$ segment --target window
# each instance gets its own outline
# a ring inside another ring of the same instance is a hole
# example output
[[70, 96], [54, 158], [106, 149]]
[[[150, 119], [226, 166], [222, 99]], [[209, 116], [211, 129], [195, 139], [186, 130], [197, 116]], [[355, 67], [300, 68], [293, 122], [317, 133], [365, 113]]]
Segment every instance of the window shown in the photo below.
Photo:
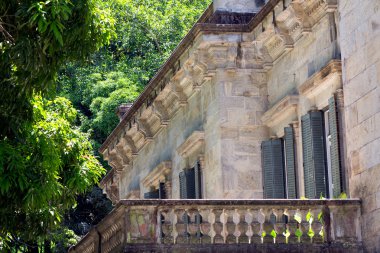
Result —
[[202, 182], [201, 181], [201, 168], [200, 163], [201, 162], [197, 161], [194, 167], [189, 169], [185, 169], [179, 173], [180, 191], [180, 198], [183, 199], [200, 199], [202, 198], [201, 189]]
[[165, 188], [165, 184], [161, 182], [160, 181], [158, 189], [152, 188], [149, 192], [145, 193], [144, 194], [144, 199], [165, 199], [166, 197]]
[[162, 199], [171, 198], [171, 165], [172, 167], [171, 161], [163, 161], [157, 165], [142, 181], [142, 183], [145, 189], [149, 189], [149, 191], [144, 193], [144, 199]]
[[304, 170], [305, 196], [308, 198], [333, 197], [339, 196], [342, 191], [342, 172], [340, 164], [339, 144], [337, 112], [335, 98], [333, 97], [329, 99], [329, 105], [327, 110], [323, 111], [312, 111], [301, 117], [302, 131], [303, 164]]
[[262, 154], [263, 176], [264, 198], [270, 199], [273, 198], [288, 198], [293, 199], [297, 198], [296, 176], [295, 147], [293, 127], [284, 127], [284, 138], [274, 139], [262, 142]]

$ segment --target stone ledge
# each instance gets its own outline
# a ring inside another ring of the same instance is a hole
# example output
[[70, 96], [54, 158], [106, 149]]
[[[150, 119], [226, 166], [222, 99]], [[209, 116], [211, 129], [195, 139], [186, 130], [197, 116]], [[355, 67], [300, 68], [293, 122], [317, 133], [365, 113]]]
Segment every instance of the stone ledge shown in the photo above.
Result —
[[171, 161], [163, 161], [157, 166], [142, 180], [142, 184], [147, 188], [153, 187], [158, 188], [160, 182], [164, 182], [171, 173], [172, 164]]
[[183, 157], [187, 157], [194, 153], [200, 150], [200, 154], [203, 154], [204, 144], [204, 132], [202, 131], [194, 131], [177, 149], [178, 154]]
[[297, 116], [297, 111], [299, 99], [299, 95], [288, 95], [282, 99], [271, 108], [267, 111], [266, 111], [262, 117], [262, 122], [269, 127], [272, 127], [277, 125], [282, 121], [287, 118], [291, 118], [293, 116]]
[[290, 207], [299, 206], [303, 206], [308, 207], [325, 205], [326, 206], [360, 206], [362, 201], [359, 199], [328, 199], [324, 200], [316, 199], [305, 200], [295, 199], [256, 199], [252, 200], [246, 199], [195, 199], [191, 200], [175, 199], [170, 199], [160, 200], [156, 199], [132, 200], [126, 200], [124, 199], [119, 201], [115, 208], [117, 208], [120, 206], [173, 206], [177, 205], [186, 206], [196, 206], [200, 205], [217, 206], [248, 206], [265, 207], [272, 206], [292, 206]]
[[278, 253], [299, 252], [318, 253], [323, 252], [346, 253], [359, 253], [364, 251], [360, 243], [352, 244], [335, 243], [329, 244], [311, 244], [301, 244], [297, 245], [293, 244], [276, 244], [272, 245], [264, 244], [234, 244], [230, 245], [220, 244], [200, 244], [196, 245], [179, 244], [173, 245], [145, 244], [141, 245], [135, 244], [129, 244], [124, 247], [124, 252], [154, 252], [158, 253], [177, 252], [195, 252], [199, 253], [222, 252], [245, 252], [268, 253]]
[[342, 74], [342, 68], [340, 60], [331, 60], [328, 64], [319, 71], [312, 75], [306, 82], [299, 86], [298, 90], [300, 95], [305, 95], [308, 99], [312, 99], [316, 97], [321, 93], [330, 88], [332, 91], [332, 93], [337, 89], [342, 87], [342, 82], [341, 78]]

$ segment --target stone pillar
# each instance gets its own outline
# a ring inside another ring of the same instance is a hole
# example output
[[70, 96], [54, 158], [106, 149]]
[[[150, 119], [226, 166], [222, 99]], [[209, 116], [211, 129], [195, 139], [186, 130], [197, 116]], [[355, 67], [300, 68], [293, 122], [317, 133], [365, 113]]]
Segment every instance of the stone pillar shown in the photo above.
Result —
[[298, 197], [305, 196], [304, 181], [303, 161], [302, 158], [302, 144], [300, 124], [299, 121], [294, 121], [292, 124], [294, 132], [296, 147], [296, 153], [297, 161], [296, 159], [297, 169], [297, 183]]
[[269, 138], [267, 127], [263, 125], [261, 118], [263, 114], [267, 109], [267, 97], [261, 84], [255, 83], [255, 75], [262, 74], [252, 70], [235, 68], [226, 70], [217, 70], [216, 79], [216, 86], [219, 90], [220, 125], [221, 133], [221, 165], [223, 181], [223, 186], [224, 198], [251, 199], [259, 199], [263, 198], [262, 166], [261, 165], [261, 142]]

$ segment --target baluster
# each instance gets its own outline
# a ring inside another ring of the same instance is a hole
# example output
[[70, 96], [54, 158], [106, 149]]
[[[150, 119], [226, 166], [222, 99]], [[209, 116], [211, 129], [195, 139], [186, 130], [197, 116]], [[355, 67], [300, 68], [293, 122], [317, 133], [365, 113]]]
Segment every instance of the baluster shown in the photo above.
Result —
[[265, 231], [264, 229], [265, 215], [262, 208], [261, 208], [258, 213], [257, 218], [257, 220], [260, 225], [260, 229], [258, 234], [261, 238], [261, 243], [265, 242], [264, 241]]
[[303, 233], [302, 230], [301, 221], [302, 223], [302, 214], [300, 210], [298, 209], [297, 209], [294, 215], [294, 218], [297, 222], [298, 223], [297, 226], [298, 227], [296, 231], [295, 232], [296, 237], [297, 235], [298, 243], [302, 242], [301, 241], [301, 237]]
[[170, 217], [171, 217], [172, 229], [172, 234], [171, 234], [173, 238], [173, 243], [176, 244], [177, 236], [178, 238], [178, 233], [176, 227], [178, 220], [177, 214], [175, 213], [174, 209], [172, 209]]
[[303, 233], [302, 238], [302, 242], [309, 242], [310, 240], [309, 232], [310, 226], [309, 222], [308, 222], [307, 218], [309, 211], [309, 209], [303, 209], [302, 211], [301, 209], [302, 217], [302, 221], [301, 226], [302, 224], [302, 231]]
[[290, 214], [288, 210], [289, 209], [285, 209], [283, 213], [287, 218], [287, 224], [285, 224], [283, 235], [285, 238], [285, 243], [288, 244], [290, 235], [291, 235], [290, 224], [289, 226], [290, 218]]
[[193, 242], [193, 239], [199, 239], [197, 236], [199, 228], [199, 225], [197, 220], [199, 219], [198, 216], [198, 210], [195, 210], [191, 209], [188, 211], [189, 219], [188, 228], [189, 238], [190, 242]]
[[272, 213], [274, 216], [273, 228], [271, 232], [271, 235], [273, 239], [273, 242], [275, 245], [277, 236], [278, 232], [278, 229], [277, 224], [279, 220], [279, 215], [277, 210], [276, 209], [272, 209]]
[[183, 217], [183, 221], [185, 224], [185, 229], [184, 236], [186, 237], [187, 241], [188, 244], [190, 241], [190, 235], [191, 237], [189, 225], [191, 221], [190, 218], [192, 217], [190, 217], [188, 209], [186, 207], [184, 215], [181, 217]]
[[162, 223], [162, 230], [163, 238], [162, 243], [167, 243], [165, 242], [171, 243], [171, 225], [172, 227], [171, 220], [171, 210], [170, 212], [167, 210], [162, 210], [161, 213], [163, 218]]
[[233, 221], [235, 225], [235, 230], [233, 234], [234, 235], [236, 239], [236, 243], [238, 244], [239, 242], [239, 238], [241, 235], [241, 233], [239, 229], [240, 217], [240, 213], [239, 215], [238, 209], [235, 209], [235, 211], [233, 215]]
[[216, 233], [214, 229], [214, 225], [216, 220], [216, 217], [213, 209], [211, 209], [208, 217], [208, 221], [210, 224], [210, 230], [209, 235], [211, 239], [211, 243], [214, 243], [214, 238], [216, 235]]
[[314, 244], [317, 240], [319, 242], [323, 242], [323, 225], [319, 220], [319, 215], [321, 212], [321, 208], [318, 207], [312, 210], [312, 211], [314, 218], [312, 225], [312, 228], [315, 234], [313, 240]]
[[223, 209], [222, 214], [220, 216], [220, 220], [223, 225], [222, 231], [221, 234], [223, 238], [224, 243], [226, 243], [228, 234], [227, 225], [226, 226], [228, 219], [228, 214], [227, 214], [225, 209]]
[[277, 243], [284, 243], [284, 239], [283, 235], [286, 229], [286, 224], [285, 226], [286, 218], [284, 214], [284, 210], [280, 209], [277, 209], [276, 212], [276, 226], [277, 240], [276, 238]]
[[247, 230], [246, 234], [248, 238], [249, 242], [250, 245], [252, 241], [253, 232], [252, 225], [253, 220], [253, 216], [250, 209], [248, 209], [245, 215], [245, 221], [247, 224]]
[[160, 244], [162, 243], [163, 236], [162, 225], [162, 216], [160, 208], [157, 213], [157, 243]]
[[201, 210], [199, 210], [200, 216], [200, 231], [201, 235], [200, 242], [203, 243], [201, 242], [205, 240], [207, 241], [209, 236], [210, 228], [210, 224], [208, 218], [209, 214], [209, 210], [205, 209]]

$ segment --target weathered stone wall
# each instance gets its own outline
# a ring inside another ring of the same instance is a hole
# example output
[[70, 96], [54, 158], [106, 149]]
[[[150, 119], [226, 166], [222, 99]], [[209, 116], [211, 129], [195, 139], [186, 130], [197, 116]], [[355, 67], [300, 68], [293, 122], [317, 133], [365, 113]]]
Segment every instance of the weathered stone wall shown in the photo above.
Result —
[[218, 117], [218, 109], [216, 101], [215, 87], [209, 82], [203, 85], [200, 91], [196, 92], [188, 99], [186, 104], [181, 105], [166, 127], [162, 128], [153, 139], [142, 148], [134, 159], [131, 171], [125, 170], [121, 177], [119, 189], [121, 199], [126, 198], [131, 191], [140, 190], [140, 197], [143, 198], [143, 194], [150, 190], [143, 186], [141, 181], [159, 164], [164, 161], [172, 161], [172, 198], [179, 198], [179, 172], [185, 168], [189, 168], [194, 166], [199, 154], [195, 154], [189, 157], [183, 158], [178, 154], [177, 149], [194, 131], [204, 131], [205, 135], [205, 164], [206, 168], [203, 172], [203, 178], [206, 178], [203, 190], [205, 197], [212, 198], [220, 198], [221, 187], [220, 180], [220, 172], [219, 159], [220, 139], [218, 131], [215, 127]]
[[341, 1], [339, 5], [340, 20], [339, 24], [343, 65], [344, 98], [347, 153], [347, 164], [349, 180], [350, 196], [363, 198], [362, 220], [362, 228], [363, 240], [368, 252], [380, 252], [380, 125], [380, 1], [367, 0], [358, 1], [354, 0]]
[[283, 118], [278, 122], [274, 123], [274, 119], [269, 122], [271, 126], [268, 128], [269, 136], [278, 137], [283, 137], [283, 128], [297, 121], [298, 123], [293, 124], [296, 137], [296, 141], [298, 168], [297, 172], [298, 184], [298, 196], [304, 196], [304, 182], [302, 152], [301, 117], [313, 108], [320, 110], [327, 106], [328, 100], [336, 90], [332, 89], [326, 89], [316, 97], [311, 98], [299, 93], [299, 88], [315, 74], [320, 71], [323, 67], [327, 66], [330, 61], [339, 57], [339, 50], [336, 37], [331, 32], [335, 25], [335, 21], [334, 16], [336, 12], [326, 14], [313, 28], [311, 32], [305, 33], [295, 44], [293, 48], [279, 58], [268, 72], [268, 82], [267, 86], [268, 92], [268, 109], [274, 107], [283, 99], [287, 96], [292, 95], [299, 96], [295, 114], [282, 115]]
[[[263, 198], [262, 174], [261, 161], [261, 142], [269, 137], [267, 129], [261, 122], [261, 116], [267, 108], [267, 96], [265, 83], [265, 73], [255, 72], [251, 70], [239, 69], [235, 69], [229, 70], [221, 69], [216, 72], [215, 83], [219, 93], [220, 123], [219, 127], [221, 132], [221, 165], [223, 177], [223, 197], [234, 199], [259, 199]], [[261, 82], [254, 81], [251, 75], [262, 76], [264, 80]]]
[[303, 36], [296, 44], [293, 49], [283, 56], [278, 59], [268, 73], [268, 93], [269, 107], [273, 106], [277, 102], [287, 95], [292, 94], [298, 94], [298, 87], [304, 83], [310, 77], [328, 64], [328, 62], [336, 57], [336, 45], [330, 35], [330, 28], [331, 24], [328, 15], [326, 15], [313, 27], [312, 32], [306, 33]]

